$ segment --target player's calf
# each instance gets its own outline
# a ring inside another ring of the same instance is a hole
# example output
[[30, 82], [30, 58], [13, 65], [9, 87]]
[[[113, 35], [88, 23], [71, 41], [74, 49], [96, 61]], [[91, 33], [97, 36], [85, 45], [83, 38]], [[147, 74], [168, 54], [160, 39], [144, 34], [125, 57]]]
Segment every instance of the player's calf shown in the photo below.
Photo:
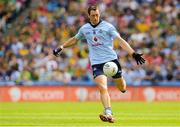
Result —
[[126, 91], [126, 83], [123, 77], [119, 77], [121, 78], [114, 79], [116, 85], [119, 90], [123, 93], [127, 92]]

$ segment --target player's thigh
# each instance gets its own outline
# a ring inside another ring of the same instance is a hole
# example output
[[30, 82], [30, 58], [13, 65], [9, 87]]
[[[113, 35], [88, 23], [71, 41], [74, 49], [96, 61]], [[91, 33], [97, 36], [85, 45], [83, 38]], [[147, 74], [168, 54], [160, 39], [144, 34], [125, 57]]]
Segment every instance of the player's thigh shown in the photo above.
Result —
[[94, 79], [97, 85], [100, 90], [107, 90], [107, 77], [104, 75], [99, 75]]
[[100, 89], [100, 90], [107, 89], [107, 78], [104, 74], [103, 69], [104, 63], [100, 64], [92, 65], [93, 75], [95, 81], [97, 85]]

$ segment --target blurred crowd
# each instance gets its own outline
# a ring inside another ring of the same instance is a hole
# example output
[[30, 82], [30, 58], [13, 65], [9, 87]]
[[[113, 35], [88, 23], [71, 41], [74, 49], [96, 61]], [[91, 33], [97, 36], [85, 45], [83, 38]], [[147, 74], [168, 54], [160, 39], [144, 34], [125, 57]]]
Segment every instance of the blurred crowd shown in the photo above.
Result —
[[[12, 81], [18, 84], [19, 83], [29, 81], [57, 81], [65, 83], [76, 81], [83, 81], [92, 82], [93, 80], [91, 68], [88, 57], [88, 48], [85, 40], [78, 43], [78, 45], [65, 49], [59, 58], [54, 57], [52, 54], [52, 49], [63, 43], [68, 39], [76, 34], [79, 28], [88, 21], [87, 14], [87, 9], [90, 4], [98, 4], [101, 14], [101, 18], [113, 24], [117, 29], [122, 37], [137, 51], [144, 54], [144, 58], [146, 59], [146, 64], [142, 66], [138, 66], [131, 56], [121, 48], [119, 42], [114, 42], [114, 47], [119, 57], [125, 79], [129, 85], [140, 85], [144, 84], [157, 85], [162, 82], [166, 82], [173, 81], [178, 82], [180, 78], [180, 4], [179, 0], [35, 0], [8, 0], [8, 2], [0, 2], [0, 81]], [[21, 15], [16, 14], [21, 7], [25, 7]], [[13, 23], [6, 20], [15, 15]], [[6, 25], [11, 25], [11, 27], [7, 29]], [[24, 6], [29, 4], [31, 6]]]
[[8, 26], [6, 25], [9, 24], [15, 20], [18, 15], [20, 15], [23, 11], [23, 10], [29, 6], [30, 0], [1, 0], [0, 3], [0, 29], [2, 32], [6, 32], [5, 31]]

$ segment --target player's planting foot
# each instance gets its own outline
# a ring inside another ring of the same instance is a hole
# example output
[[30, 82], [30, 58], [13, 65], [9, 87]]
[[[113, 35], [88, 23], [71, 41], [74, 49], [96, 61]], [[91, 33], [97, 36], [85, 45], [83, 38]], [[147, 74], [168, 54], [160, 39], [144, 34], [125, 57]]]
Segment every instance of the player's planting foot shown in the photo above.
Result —
[[99, 116], [102, 121], [105, 122], [114, 123], [115, 120], [112, 115], [110, 115], [100, 114]]

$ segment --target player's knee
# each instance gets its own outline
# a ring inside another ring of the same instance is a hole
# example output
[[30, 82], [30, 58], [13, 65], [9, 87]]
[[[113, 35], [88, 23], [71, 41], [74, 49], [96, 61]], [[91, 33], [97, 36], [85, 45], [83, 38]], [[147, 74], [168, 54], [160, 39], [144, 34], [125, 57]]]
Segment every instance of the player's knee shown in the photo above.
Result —
[[98, 87], [100, 92], [106, 92], [107, 90], [107, 86], [102, 84], [99, 84]]

